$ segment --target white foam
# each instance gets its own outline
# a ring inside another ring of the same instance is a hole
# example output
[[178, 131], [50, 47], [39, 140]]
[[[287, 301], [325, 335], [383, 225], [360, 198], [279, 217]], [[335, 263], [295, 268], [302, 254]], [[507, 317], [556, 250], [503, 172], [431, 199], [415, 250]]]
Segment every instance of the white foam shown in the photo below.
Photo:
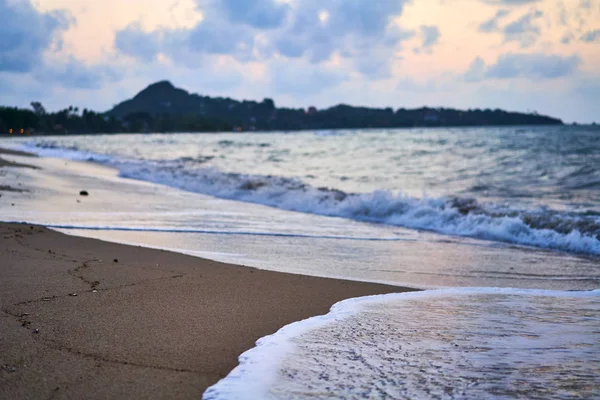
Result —
[[536, 229], [529, 226], [518, 216], [495, 216], [487, 214], [462, 214], [447, 198], [427, 198], [417, 199], [401, 194], [380, 190], [371, 193], [346, 195], [335, 191], [324, 191], [305, 185], [300, 180], [278, 177], [267, 177], [224, 173], [216, 169], [208, 168], [190, 171], [176, 169], [143, 167], [133, 164], [122, 163], [117, 166], [124, 177], [144, 180], [176, 187], [185, 190], [230, 199], [261, 204], [288, 210], [421, 229], [447, 234], [485, 239], [588, 254], [600, 254], [600, 241], [592, 235], [583, 234], [575, 228], [566, 234], [549, 229]]
[[109, 156], [91, 152], [83, 151], [76, 148], [64, 148], [56, 146], [48, 145], [43, 146], [24, 143], [26, 144], [14, 145], [7, 145], [6, 147], [16, 150], [19, 150], [36, 154], [43, 157], [60, 158], [78, 161], [91, 161], [101, 163], [108, 163], [114, 159]]
[[[109, 156], [52, 147], [20, 146], [24, 150], [36, 152], [40, 155], [101, 162], [117, 168], [123, 177], [147, 181], [220, 198], [256, 203], [286, 210], [434, 231], [439, 233], [512, 243], [571, 252], [600, 255], [600, 241], [597, 236], [600, 225], [600, 217], [571, 215], [564, 213], [529, 210], [504, 210], [498, 213], [493, 204], [488, 207], [479, 206], [478, 212], [463, 212], [451, 199], [445, 198], [424, 197], [420, 199], [383, 190], [359, 194], [347, 194], [337, 190], [317, 189], [295, 178], [227, 173], [214, 168], [192, 168], [177, 161], [163, 162], [115, 159]], [[579, 230], [587, 227], [588, 231]]]
[[[320, 398], [330, 396], [350, 398], [376, 397], [381, 398], [449, 397], [476, 398], [488, 397], [507, 398], [546, 393], [546, 397], [568, 397], [568, 390], [579, 390], [582, 395], [600, 389], [600, 349], [597, 345], [600, 332], [589, 327], [600, 322], [600, 291], [580, 292], [486, 288], [462, 288], [364, 297], [346, 300], [334, 305], [328, 314], [287, 325], [274, 334], [260, 339], [255, 347], [238, 357], [240, 364], [226, 377], [205, 392], [204, 399]], [[566, 383], [562, 381], [563, 373], [569, 373]]]

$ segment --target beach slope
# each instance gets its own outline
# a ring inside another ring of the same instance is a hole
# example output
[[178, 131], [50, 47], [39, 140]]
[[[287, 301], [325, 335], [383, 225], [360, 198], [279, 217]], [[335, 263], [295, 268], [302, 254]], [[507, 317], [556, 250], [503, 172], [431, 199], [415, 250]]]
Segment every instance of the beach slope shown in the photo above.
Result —
[[70, 236], [38, 226], [0, 223], [0, 398], [199, 398], [205, 389], [223, 377], [236, 365], [239, 354], [252, 347], [258, 338], [273, 333], [286, 324], [327, 312], [331, 305], [345, 298], [408, 290], [398, 287], [280, 273], [221, 263], [175, 253]]

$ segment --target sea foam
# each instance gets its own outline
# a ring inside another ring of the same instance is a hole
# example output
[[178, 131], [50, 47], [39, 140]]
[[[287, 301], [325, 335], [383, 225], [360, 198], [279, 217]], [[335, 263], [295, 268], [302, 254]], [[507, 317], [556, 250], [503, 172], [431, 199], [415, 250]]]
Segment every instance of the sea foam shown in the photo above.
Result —
[[122, 176], [168, 185], [181, 189], [227, 199], [256, 203], [293, 211], [434, 231], [439, 233], [471, 237], [595, 255], [600, 254], [600, 218], [596, 216], [583, 217], [544, 210], [506, 211], [490, 210], [470, 200], [431, 197], [415, 198], [403, 194], [380, 190], [369, 193], [348, 193], [328, 188], [315, 188], [294, 178], [226, 173], [214, 168], [187, 169], [150, 163], [114, 162]]
[[576, 393], [582, 397], [593, 396], [600, 391], [600, 333], [597, 328], [600, 321], [600, 291], [575, 292], [485, 288], [463, 288], [365, 297], [346, 300], [334, 305], [328, 314], [293, 323], [258, 341], [257, 346], [238, 357], [240, 364], [226, 377], [205, 392], [204, 399], [299, 398], [570, 398]]
[[160, 161], [122, 159], [48, 145], [42, 146], [21, 146], [22, 149], [34, 151], [42, 155], [98, 162], [117, 168], [123, 177], [147, 181], [220, 198], [261, 204], [287, 210], [432, 231], [444, 234], [463, 236], [585, 254], [600, 255], [600, 216], [593, 214], [581, 214], [558, 211], [545, 208], [529, 209], [516, 209], [496, 204], [480, 204], [473, 198], [450, 197], [429, 197], [415, 198], [402, 193], [385, 190], [377, 190], [370, 193], [348, 193], [332, 188], [317, 188], [305, 183], [300, 179], [288, 177], [230, 173], [211, 167], [198, 167], [203, 163], [189, 163], [184, 160]]

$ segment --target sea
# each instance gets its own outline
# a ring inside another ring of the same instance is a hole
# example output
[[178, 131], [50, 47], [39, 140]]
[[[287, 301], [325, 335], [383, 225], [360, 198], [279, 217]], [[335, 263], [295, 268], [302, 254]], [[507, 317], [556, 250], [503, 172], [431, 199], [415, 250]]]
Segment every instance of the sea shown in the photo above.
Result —
[[[329, 314], [294, 323], [265, 338], [240, 357], [240, 364], [232, 373], [204, 394], [206, 399], [259, 398], [599, 398], [600, 387], [600, 128], [592, 126], [512, 127], [334, 130], [289, 132], [140, 134], [21, 137], [0, 140], [0, 146], [34, 152], [48, 158], [43, 179], [31, 176], [43, 197], [31, 195], [12, 208], [0, 207], [0, 220], [43, 224], [66, 233], [169, 250], [271, 270], [416, 287], [426, 291], [346, 300], [334, 306]], [[78, 198], [79, 189], [91, 189], [89, 198]]]

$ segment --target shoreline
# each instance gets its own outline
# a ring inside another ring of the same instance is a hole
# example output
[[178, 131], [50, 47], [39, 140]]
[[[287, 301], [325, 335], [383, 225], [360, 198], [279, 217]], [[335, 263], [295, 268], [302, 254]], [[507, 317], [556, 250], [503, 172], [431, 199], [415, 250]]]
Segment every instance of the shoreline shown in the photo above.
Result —
[[[578, 202], [570, 203], [550, 197], [543, 201], [523, 201], [518, 195], [512, 205], [512, 197], [490, 197], [480, 188], [460, 190], [454, 195], [441, 191], [425, 196], [415, 193], [414, 188], [409, 190], [377, 189], [377, 185], [370, 184], [365, 192], [353, 190], [354, 183], [346, 186], [300, 180], [298, 187], [293, 174], [271, 175], [268, 168], [248, 174], [246, 170], [219, 164], [206, 164], [215, 156], [201, 156], [198, 160], [192, 155], [171, 160], [154, 161], [139, 159], [134, 155], [105, 153], [101, 147], [87, 151], [85, 146], [79, 142], [37, 147], [22, 146], [20, 149], [33, 151], [43, 157], [80, 161], [114, 169], [121, 178], [154, 184], [214, 198], [269, 207], [287, 212], [296, 212], [316, 216], [339, 218], [355, 222], [381, 226], [389, 230], [397, 228], [461, 238], [465, 238], [572, 254], [576, 256], [600, 256], [600, 243], [598, 239], [593, 207], [586, 205], [588, 212], [576, 211], [584, 207]], [[141, 145], [148, 151], [154, 139]], [[131, 135], [123, 140], [135, 143]], [[224, 146], [233, 145], [226, 139]], [[108, 140], [112, 147], [117, 143]], [[195, 166], [188, 169], [188, 162]], [[483, 198], [477, 195], [481, 189]], [[217, 159], [225, 157], [222, 153]]]
[[[341, 304], [403, 292], [428, 295], [416, 289], [430, 286], [562, 290], [598, 290], [597, 258], [518, 246], [395, 228], [390, 241], [372, 241], [368, 238], [387, 238], [390, 230], [354, 222], [295, 213], [185, 191], [148, 180], [135, 180], [107, 165], [49, 157], [31, 158], [24, 153], [0, 149], [0, 178], [0, 240], [0, 398], [198, 398], [223, 377], [235, 377], [248, 356], [275, 335], [331, 317]], [[399, 320], [389, 336], [394, 340], [412, 317], [416, 327], [410, 329], [418, 343], [426, 339], [422, 335], [445, 329], [453, 322], [442, 317], [440, 329], [426, 326], [423, 311], [445, 312], [449, 305], [424, 303]], [[339, 237], [316, 236], [323, 231], [355, 236], [356, 242], [342, 242]], [[161, 228], [195, 227], [200, 232], [161, 232]], [[282, 237], [280, 233], [305, 232], [314, 234], [301, 239]], [[364, 333], [361, 324], [348, 332], [351, 339]], [[392, 313], [379, 319], [385, 325], [399, 314]], [[266, 354], [277, 354], [277, 349], [262, 346]], [[397, 371], [391, 370], [380, 376], [397, 376]], [[330, 343], [344, 341], [335, 335]], [[376, 329], [373, 337], [379, 339], [381, 330]], [[266, 356], [259, 356], [257, 364], [262, 364]]]
[[[344, 299], [395, 292], [417, 291], [413, 288], [277, 272], [224, 263], [168, 251], [115, 243], [64, 234], [41, 226], [0, 222], [0, 386], [0, 398], [199, 398], [206, 389], [228, 374], [238, 363], [238, 356], [254, 346], [257, 340], [293, 322], [327, 313], [332, 305]], [[14, 171], [27, 166], [8, 161], [0, 166]], [[10, 186], [12, 201], [22, 195]], [[2, 150], [0, 154], [26, 156]], [[28, 191], [28, 187], [19, 186], [17, 190]]]
[[0, 398], [17, 398], [62, 396], [84, 398], [96, 397], [198, 398], [205, 389], [229, 373], [237, 364], [237, 356], [254, 346], [256, 341], [290, 323], [327, 313], [332, 305], [347, 298], [416, 290], [393, 286], [289, 274], [227, 264], [171, 252], [105, 242], [99, 240], [70, 236], [38, 226], [0, 223], [2, 263], [0, 285], [1, 323], [0, 336]]
[[[0, 168], [3, 183], [23, 192], [0, 192], [0, 220], [7, 222], [38, 224], [69, 234], [114, 242], [162, 249], [238, 265], [243, 264], [262, 269], [306, 275], [394, 285], [423, 289], [457, 286], [486, 287], [490, 286], [555, 289], [596, 289], [598, 257], [585, 253], [572, 252], [500, 241], [480, 239], [391, 225], [366, 223], [350, 219], [325, 217], [309, 213], [292, 212], [263, 204], [219, 198], [155, 181], [123, 176], [119, 168], [94, 161], [65, 158], [51, 154], [35, 157], [6, 156], [9, 161], [30, 164], [38, 168]], [[547, 274], [540, 274], [530, 257], [548, 265]], [[349, 251], [358, 256], [341, 260], [338, 255]], [[346, 245], [337, 240], [346, 238], [358, 240]], [[305, 237], [303, 226], [316, 226]], [[79, 195], [80, 190], [91, 190], [89, 197]], [[187, 226], [194, 227], [190, 231], [179, 229]], [[241, 221], [235, 220], [234, 215], [241, 215]], [[303, 250], [306, 246], [312, 249], [309, 253]], [[371, 238], [386, 240], [371, 242]]]
[[[29, 168], [33, 169], [37, 169], [38, 167], [25, 163], [11, 161], [6, 159], [1, 156], [3, 155], [25, 157], [38, 157], [35, 154], [23, 151], [0, 148], [0, 168], [5, 167]], [[6, 188], [4, 189], [0, 189], [0, 191], [4, 190], [8, 191], [11, 189], [6, 189], [11, 187], [2, 185], [1, 187]]]
[[433, 125], [411, 126], [383, 127], [373, 127], [369, 126], [360, 128], [353, 127], [345, 128], [338, 127], [313, 129], [309, 128], [260, 130], [245, 130], [241, 131], [233, 130], [195, 131], [164, 131], [116, 132], [106, 132], [102, 131], [94, 132], [72, 132], [67, 133], [55, 132], [40, 132], [23, 135], [0, 133], [0, 139], [53, 137], [90, 136], [135, 135], [170, 134], [176, 135], [181, 134], [237, 134], [241, 135], [248, 134], [266, 134], [291, 132], [296, 133], [322, 131], [343, 131], [359, 129], [368, 131], [373, 130], [391, 129], [396, 130], [425, 129], [463, 129], [494, 128], [517, 127], [550, 127], [563, 126], [583, 128], [595, 128], [600, 125], [594, 122], [586, 123], [564, 123], [558, 124], [545, 123], [537, 124], [490, 124], [468, 125]]

